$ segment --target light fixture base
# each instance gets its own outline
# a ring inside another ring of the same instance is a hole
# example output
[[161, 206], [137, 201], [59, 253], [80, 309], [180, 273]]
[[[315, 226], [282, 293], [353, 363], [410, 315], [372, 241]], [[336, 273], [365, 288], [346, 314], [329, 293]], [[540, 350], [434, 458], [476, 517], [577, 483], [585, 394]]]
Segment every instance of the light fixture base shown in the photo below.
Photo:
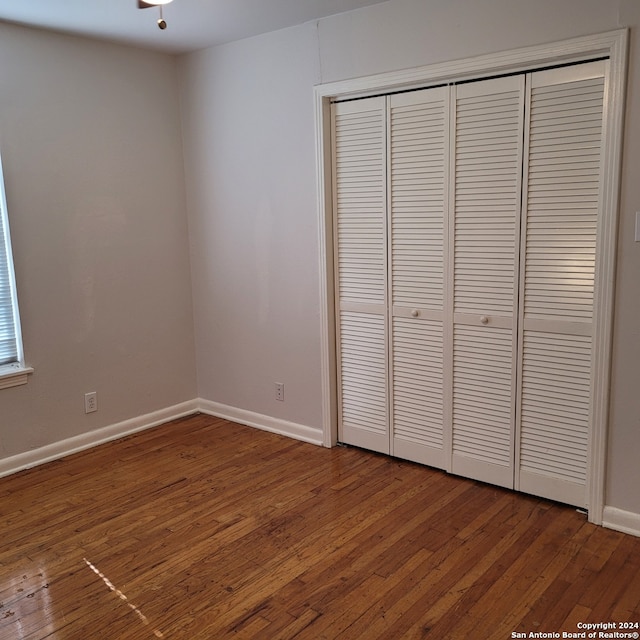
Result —
[[150, 8], [167, 4], [173, 0], [137, 0], [137, 5], [139, 9], [143, 9]]

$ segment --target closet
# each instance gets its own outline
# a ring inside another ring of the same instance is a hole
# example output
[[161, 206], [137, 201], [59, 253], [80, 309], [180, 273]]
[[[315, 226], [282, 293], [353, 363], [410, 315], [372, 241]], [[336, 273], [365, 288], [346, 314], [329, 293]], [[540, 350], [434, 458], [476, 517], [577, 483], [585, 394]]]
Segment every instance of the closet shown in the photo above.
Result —
[[601, 145], [604, 90], [608, 61], [602, 60], [516, 75], [334, 103], [331, 108], [339, 439], [343, 442], [447, 470], [460, 475], [581, 506], [586, 505], [586, 477], [589, 449], [592, 378], [592, 328], [601, 170]]

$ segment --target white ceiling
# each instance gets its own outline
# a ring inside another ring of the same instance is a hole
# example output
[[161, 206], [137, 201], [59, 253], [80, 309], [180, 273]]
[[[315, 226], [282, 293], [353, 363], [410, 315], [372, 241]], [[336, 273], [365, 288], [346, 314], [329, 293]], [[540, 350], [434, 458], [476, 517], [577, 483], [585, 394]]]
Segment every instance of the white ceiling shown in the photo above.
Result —
[[382, 0], [175, 0], [163, 8], [167, 29], [163, 31], [158, 28], [159, 8], [137, 9], [137, 0], [0, 0], [0, 19], [21, 24], [52, 29], [69, 33], [101, 38], [174, 53], [191, 51], [299, 24], [386, 1]]

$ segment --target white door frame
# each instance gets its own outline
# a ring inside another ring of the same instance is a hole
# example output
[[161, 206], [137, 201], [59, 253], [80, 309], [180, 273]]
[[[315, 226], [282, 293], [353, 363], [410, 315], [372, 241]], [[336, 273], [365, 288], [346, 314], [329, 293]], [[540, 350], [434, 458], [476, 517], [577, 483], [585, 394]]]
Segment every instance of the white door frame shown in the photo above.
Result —
[[331, 448], [337, 441], [337, 405], [332, 196], [331, 187], [331, 128], [330, 105], [332, 99], [364, 96], [508, 73], [515, 73], [559, 64], [585, 61], [600, 57], [609, 57], [609, 73], [605, 82], [605, 102], [602, 159], [601, 209], [598, 216], [598, 244], [594, 308], [593, 406], [587, 469], [587, 496], [590, 521], [601, 525], [604, 506], [606, 450], [609, 408], [614, 298], [615, 263], [620, 183], [623, 122], [628, 40], [628, 29], [621, 29], [600, 34], [444, 63], [319, 85], [314, 88], [315, 106], [320, 274], [322, 411], [323, 415], [323, 445]]

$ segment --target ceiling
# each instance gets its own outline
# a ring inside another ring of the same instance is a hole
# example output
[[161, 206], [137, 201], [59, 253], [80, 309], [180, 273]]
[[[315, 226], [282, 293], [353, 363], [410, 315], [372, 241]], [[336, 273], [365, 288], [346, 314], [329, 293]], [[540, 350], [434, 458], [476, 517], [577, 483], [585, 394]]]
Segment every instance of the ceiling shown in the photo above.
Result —
[[137, 9], [137, 0], [0, 0], [0, 20], [125, 43], [172, 53], [183, 53], [272, 31], [386, 1], [382, 0], [176, 0], [162, 9], [168, 26], [164, 32], [158, 28], [159, 8]]

